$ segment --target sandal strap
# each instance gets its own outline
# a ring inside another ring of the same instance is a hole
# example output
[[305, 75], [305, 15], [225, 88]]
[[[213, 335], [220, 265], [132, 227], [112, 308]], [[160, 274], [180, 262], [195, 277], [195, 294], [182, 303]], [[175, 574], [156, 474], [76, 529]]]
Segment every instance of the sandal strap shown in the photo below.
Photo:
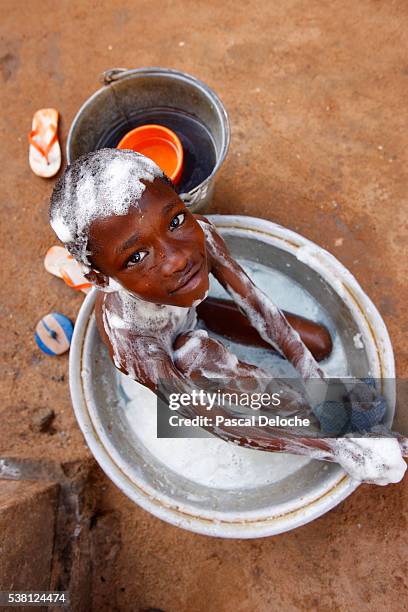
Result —
[[28, 138], [30, 144], [46, 159], [47, 163], [49, 163], [48, 159], [48, 155], [52, 147], [57, 140], [57, 126], [54, 124], [50, 124], [49, 128], [50, 127], [53, 131], [53, 135], [51, 139], [44, 149], [34, 138], [34, 137], [39, 134], [39, 130], [33, 130], [29, 133]]
[[61, 276], [67, 285], [77, 290], [81, 290], [85, 288], [89, 288], [93, 285], [88, 281], [85, 278], [78, 283], [76, 283], [66, 271], [62, 269], [60, 269]]

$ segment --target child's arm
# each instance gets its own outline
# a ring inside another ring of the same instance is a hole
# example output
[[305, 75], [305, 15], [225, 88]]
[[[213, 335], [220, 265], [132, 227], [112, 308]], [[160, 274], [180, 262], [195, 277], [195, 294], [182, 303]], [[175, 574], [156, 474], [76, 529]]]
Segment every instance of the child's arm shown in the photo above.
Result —
[[[205, 387], [205, 376], [200, 374], [200, 388], [192, 376], [187, 376], [177, 368], [166, 348], [158, 338], [142, 337], [128, 330], [119, 330], [126, 335], [113, 345], [111, 339], [105, 329], [102, 311], [103, 295], [98, 295], [95, 309], [97, 326], [103, 342], [107, 346], [112, 360], [116, 367], [123, 373], [149, 388], [158, 395], [162, 395], [166, 403], [166, 392], [191, 394], [194, 389], [199, 391]], [[290, 434], [277, 428], [228, 426], [223, 424], [219, 426], [204, 427], [221, 439], [246, 447], [273, 452], [290, 452], [320, 459], [335, 460], [329, 445], [325, 440], [314, 438], [304, 438]], [[178, 412], [181, 416], [189, 418], [196, 416], [212, 416], [214, 423], [217, 416], [228, 418], [234, 415], [227, 412], [220, 406], [214, 406], [209, 414], [204, 406], [197, 405], [185, 407], [181, 406]]]
[[[197, 306], [197, 316], [204, 322], [207, 329], [234, 342], [245, 345], [273, 350], [270, 343], [262, 339], [257, 331], [251, 324], [246, 316], [233, 300], [209, 296]], [[333, 349], [331, 336], [327, 328], [322, 324], [292, 313], [282, 310], [283, 313], [293, 329], [299, 333], [300, 337], [315, 359], [319, 362], [328, 357]]]
[[213, 225], [204, 217], [196, 215], [206, 235], [207, 249], [209, 260], [209, 269], [228, 292], [239, 307], [246, 315], [251, 323], [257, 330], [261, 337], [287, 358], [299, 372], [303, 379], [312, 378], [323, 378], [324, 374], [310, 352], [301, 340], [299, 335], [290, 325], [283, 314], [270, 298], [259, 289], [255, 285], [238, 263], [232, 258], [224, 241]]
[[[162, 396], [166, 402], [166, 393], [159, 392], [160, 382], [167, 382], [167, 391], [174, 393], [191, 393], [193, 389], [200, 391], [191, 377], [187, 377], [177, 369], [165, 346], [156, 338], [141, 338], [131, 332], [125, 336], [120, 346], [113, 347], [104, 326], [101, 305], [102, 299], [97, 300], [96, 309], [97, 325], [103, 341], [108, 347], [112, 359], [118, 369]], [[357, 475], [362, 480], [366, 479], [361, 465], [362, 457], [357, 446], [355, 450], [352, 445], [359, 442], [352, 439], [345, 440], [310, 438], [290, 434], [278, 428], [256, 427], [243, 427], [221, 424], [222, 425], [204, 427], [210, 432], [222, 439], [245, 447], [272, 452], [287, 452], [300, 455], [305, 455], [311, 458], [338, 462], [344, 466], [346, 470], [352, 473], [354, 467], [358, 466]], [[204, 406], [195, 406], [181, 407], [178, 411], [180, 415], [189, 418], [196, 416], [209, 416]], [[233, 416], [218, 406], [214, 406], [210, 413], [214, 420], [218, 415], [227, 418]], [[399, 443], [402, 451], [407, 452], [408, 446], [406, 439], [400, 439]], [[366, 460], [368, 467], [368, 474], [372, 473], [370, 461]], [[399, 465], [400, 475], [396, 481], [402, 477], [403, 473]], [[348, 444], [352, 447], [343, 447]], [[352, 455], [355, 454], [355, 462]]]

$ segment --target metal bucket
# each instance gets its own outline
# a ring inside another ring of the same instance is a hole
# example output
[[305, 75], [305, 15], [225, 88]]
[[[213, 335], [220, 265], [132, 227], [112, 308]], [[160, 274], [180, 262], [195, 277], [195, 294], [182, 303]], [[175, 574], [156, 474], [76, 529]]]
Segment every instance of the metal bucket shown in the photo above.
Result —
[[[92, 292], [84, 301], [77, 320], [70, 355], [70, 387], [75, 414], [92, 453], [110, 479], [134, 502], [161, 519], [194, 532], [220, 537], [253, 538], [281, 533], [302, 525], [324, 514], [353, 492], [359, 484], [350, 479], [338, 465], [319, 461], [311, 461], [276, 482], [267, 485], [248, 488], [215, 488], [196, 483], [179, 475], [152, 455], [129, 424], [128, 416], [123, 408], [118, 376], [99, 337], [93, 312], [96, 292]], [[266, 266], [272, 276], [277, 270], [292, 285], [296, 283], [305, 288], [324, 310], [333, 336], [343, 346], [350, 375], [357, 377], [370, 376], [383, 379], [385, 385], [381, 390], [388, 400], [388, 425], [392, 422], [395, 405], [395, 390], [391, 379], [395, 378], [393, 351], [385, 325], [375, 307], [352, 276], [333, 256], [301, 236], [271, 222], [250, 217], [212, 215], [212, 219], [235, 257], [257, 266]], [[354, 339], [357, 333], [360, 340], [357, 347]], [[248, 452], [265, 455], [259, 451]]]
[[114, 69], [106, 71], [103, 75], [104, 86], [96, 92], [83, 104], [73, 121], [68, 135], [67, 146], [67, 159], [69, 163], [84, 154], [99, 148], [107, 129], [128, 121], [128, 117], [137, 111], [147, 111], [153, 107], [176, 109], [198, 119], [210, 133], [215, 149], [215, 165], [210, 174], [199, 184], [186, 193], [180, 194], [188, 207], [195, 212], [207, 208], [213, 196], [215, 177], [223, 162], [228, 151], [230, 136], [228, 116], [221, 101], [212, 89], [199, 80], [185, 73], [174, 70], [153, 67], [129, 70], [125, 69]]

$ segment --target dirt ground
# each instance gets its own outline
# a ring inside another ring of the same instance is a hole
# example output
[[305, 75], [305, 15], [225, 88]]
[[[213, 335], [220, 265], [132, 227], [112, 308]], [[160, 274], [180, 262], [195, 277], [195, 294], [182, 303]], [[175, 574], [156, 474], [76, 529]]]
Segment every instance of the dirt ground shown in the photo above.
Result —
[[[68, 357], [50, 358], [40, 354], [33, 340], [33, 328], [41, 316], [56, 309], [75, 319], [83, 298], [44, 271], [43, 258], [47, 248], [56, 242], [46, 218], [52, 182], [31, 175], [27, 161], [27, 135], [35, 109], [54, 105], [61, 113], [60, 135], [64, 146], [71, 121], [83, 101], [99, 87], [98, 78], [103, 70], [114, 67], [162, 66], [184, 70], [204, 80], [219, 93], [231, 117], [233, 143], [219, 178], [215, 199], [209, 212], [237, 213], [267, 218], [299, 232], [333, 253], [356, 277], [383, 315], [393, 341], [399, 377], [408, 375], [407, 297], [407, 167], [406, 102], [408, 98], [408, 5], [402, 0], [335, 0], [325, 3], [314, 0], [286, 0], [238, 2], [164, 0], [30, 1], [2, 0], [0, 55], [1, 99], [1, 191], [2, 217], [0, 245], [3, 274], [0, 321], [2, 362], [0, 456], [35, 461], [72, 462], [90, 457], [72, 412], [67, 381]], [[302, 610], [404, 610], [408, 588], [407, 481], [387, 488], [364, 486], [333, 511], [313, 523], [288, 534], [256, 541], [226, 541], [194, 535], [164, 524], [133, 505], [98, 470], [95, 485], [101, 496], [96, 533], [93, 609], [131, 611], [153, 607], [172, 612]], [[40, 410], [55, 410], [55, 419], [49, 432], [39, 433], [35, 418]]]

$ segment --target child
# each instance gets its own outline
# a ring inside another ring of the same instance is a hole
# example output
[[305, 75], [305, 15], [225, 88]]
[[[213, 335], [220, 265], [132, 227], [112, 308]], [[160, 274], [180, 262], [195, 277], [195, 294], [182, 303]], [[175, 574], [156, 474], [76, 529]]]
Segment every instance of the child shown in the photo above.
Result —
[[[194, 215], [186, 208], [169, 181], [154, 162], [134, 152], [111, 149], [104, 149], [83, 156], [70, 166], [55, 186], [51, 202], [50, 219], [53, 229], [74, 257], [86, 267], [86, 276], [100, 291], [96, 300], [95, 312], [98, 329], [116, 367], [136, 380], [156, 391], [161, 380], [169, 381], [175, 391], [189, 391], [194, 380], [211, 379], [215, 375], [234, 385], [234, 381], [265, 379], [272, 376], [254, 365], [241, 362], [219, 342], [209, 337], [205, 331], [196, 329], [196, 307], [206, 298], [210, 272], [218, 280], [264, 341], [288, 359], [297, 370], [303, 380], [323, 377], [323, 373], [309, 350], [283, 314], [263, 292], [258, 289], [236, 261], [231, 256], [223, 240], [214, 227], [205, 217]], [[302, 438], [283, 432], [227, 427], [213, 430], [217, 435], [242, 445], [269, 450], [285, 450], [338, 461], [334, 441], [312, 438]], [[286, 407], [291, 413], [307, 408], [304, 399], [290, 388], [284, 390], [288, 398]]]

